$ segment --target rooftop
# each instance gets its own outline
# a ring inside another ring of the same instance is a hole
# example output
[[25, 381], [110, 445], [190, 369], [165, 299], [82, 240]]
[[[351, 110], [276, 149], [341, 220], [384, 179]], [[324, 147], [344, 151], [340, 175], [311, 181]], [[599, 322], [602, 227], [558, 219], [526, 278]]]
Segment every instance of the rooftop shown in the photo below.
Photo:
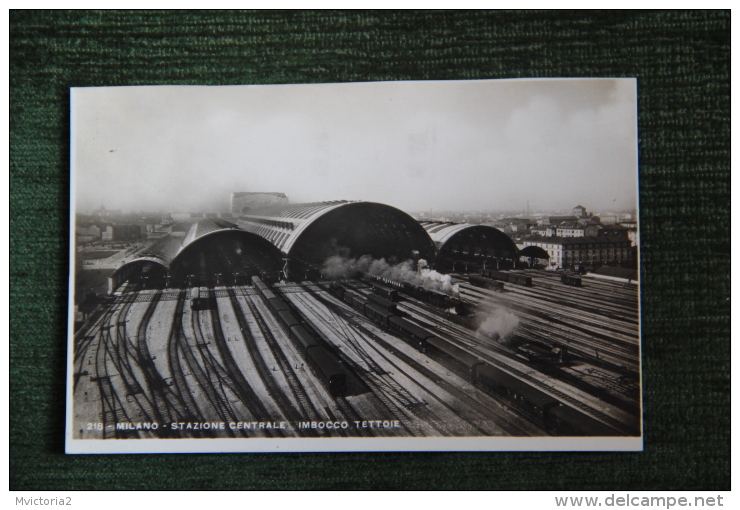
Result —
[[555, 236], [551, 237], [541, 236], [532, 236], [522, 240], [522, 242], [529, 243], [557, 244], [566, 245], [593, 244], [625, 243], [630, 241], [628, 239], [622, 236], [617, 236], [603, 235], [605, 236], [591, 237], [563, 237]]

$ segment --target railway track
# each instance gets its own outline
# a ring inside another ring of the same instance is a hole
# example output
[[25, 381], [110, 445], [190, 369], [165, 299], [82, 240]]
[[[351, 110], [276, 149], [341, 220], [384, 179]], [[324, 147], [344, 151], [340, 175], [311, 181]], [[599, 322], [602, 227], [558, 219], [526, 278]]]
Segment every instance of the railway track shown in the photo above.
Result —
[[[343, 360], [359, 375], [388, 410], [392, 418], [398, 420], [403, 424], [407, 416], [403, 410], [422, 403], [401, 386], [387, 371], [376, 362], [375, 358], [379, 353], [369, 353], [362, 344], [365, 340], [361, 332], [351, 324], [337, 320], [326, 308], [311, 306], [302, 295], [296, 293], [291, 296], [301, 315], [310, 322], [317, 321], [322, 324], [323, 328], [329, 328], [342, 338], [351, 351], [359, 360], [353, 359], [343, 350]], [[414, 434], [404, 424], [402, 428], [408, 433]]]
[[179, 342], [187, 363], [201, 388], [207, 396], [208, 401], [222, 421], [237, 421], [238, 414], [232, 407], [226, 394], [226, 390], [231, 382], [225, 379], [225, 370], [220, 365], [219, 361], [214, 358], [208, 347], [208, 343], [202, 331], [199, 312], [192, 311], [191, 316], [191, 322], [194, 335], [195, 349], [187, 342]]
[[[404, 373], [405, 377], [414, 384], [419, 385], [429, 397], [455, 416], [457, 420], [468, 425], [474, 435], [496, 435], [504, 432], [508, 435], [544, 435], [544, 431], [529, 421], [524, 421], [502, 398], [486, 393], [484, 401], [479, 393], [475, 397], [464, 391], [457, 385], [450, 383], [423, 363], [406, 354], [363, 325], [363, 323], [372, 324], [364, 315], [338, 301], [334, 302], [306, 286], [313, 298], [359, 330], [368, 338], [383, 349], [388, 355], [376, 349], [377, 355], [382, 356], [392, 365], [394, 373]], [[405, 409], [418, 419], [425, 422], [443, 435], [449, 435], [450, 431], [445, 423], [440, 423], [436, 416], [431, 416], [427, 403], [414, 397], [414, 402]], [[453, 397], [460, 405], [451, 405], [448, 400], [435, 392], [427, 392], [421, 381], [428, 380], [441, 388], [442, 392]], [[477, 424], [494, 420], [497, 431], [489, 428], [482, 428]], [[401, 364], [408, 366], [417, 374], [408, 374]], [[314, 305], [311, 309], [319, 309]]]
[[[95, 371], [96, 375], [90, 380], [97, 383], [101, 405], [99, 418], [102, 425], [102, 439], [134, 437], [139, 437], [134, 431], [121, 431], [116, 427], [117, 423], [130, 421], [129, 415], [126, 411], [123, 403], [120, 398], [120, 394], [113, 385], [108, 368], [111, 340], [110, 329], [115, 326], [111, 322], [118, 310], [112, 307], [106, 315], [104, 322], [105, 326], [101, 330], [96, 354]], [[122, 305], [126, 298], [119, 300]]]
[[[264, 317], [273, 314], [268, 306], [264, 304], [263, 298], [255, 296], [251, 298], [245, 297], [245, 300], [252, 313], [252, 317], [258, 324], [258, 328], [277, 363], [285, 373], [287, 383], [294, 395], [295, 398], [302, 410], [305, 417], [314, 417], [310, 419], [320, 420], [320, 415], [318, 410], [313, 404], [303, 383], [301, 383], [297, 373], [293, 368], [284, 351], [285, 347], [281, 346], [275, 335], [265, 321]], [[303, 362], [303, 358], [300, 354], [296, 353], [296, 357]], [[290, 340], [286, 339], [286, 345], [291, 346]]]
[[476, 287], [462, 286], [460, 291], [470, 296], [475, 296], [481, 301], [483, 297], [490, 302], [501, 305], [531, 317], [577, 331], [585, 335], [591, 336], [596, 339], [607, 338], [618, 348], [626, 353], [636, 354], [638, 349], [639, 336], [637, 324], [628, 325], [616, 324], [612, 320], [591, 314], [574, 313], [570, 307], [562, 304], [558, 306], [545, 306], [538, 301], [517, 293], [492, 293], [487, 290]]
[[[243, 374], [237, 365], [230, 350], [227, 345], [217, 307], [217, 302], [215, 298], [210, 298], [214, 305], [210, 307], [210, 315], [214, 337], [218, 351], [223, 362], [227, 375], [234, 383], [233, 389], [240, 399], [257, 421], [269, 422], [272, 418], [267, 410], [253, 389], [246, 380]], [[269, 437], [279, 437], [283, 435], [279, 430], [264, 430], [265, 434]]]
[[[588, 360], [608, 360], [613, 367], [637, 373], [639, 366], [639, 349], [637, 345], [616, 341], [606, 333], [596, 334], [576, 324], [559, 319], [544, 311], [533, 310], [523, 304], [510, 302], [506, 302], [504, 306], [516, 312], [520, 322], [519, 328], [527, 328], [530, 337], [538, 337], [546, 342], [558, 341]], [[477, 303], [485, 305], [500, 305], [496, 295], [482, 289], [472, 288], [463, 288], [462, 292], [470, 298], [474, 298]], [[594, 356], [594, 351], [598, 352], [598, 357]]]
[[[469, 333], [461, 331], [447, 321], [434, 314], [422, 303], [413, 303], [409, 300], [399, 304], [399, 308], [421, 316], [422, 320], [410, 317], [418, 322], [421, 326], [433, 331], [439, 336], [461, 348], [466, 349], [481, 357], [488, 355], [503, 357], [516, 363], [522, 363], [521, 359], [513, 349], [494, 341], [490, 341], [483, 345], [480, 339]], [[538, 370], [565, 383], [573, 386], [593, 396], [633, 414], [639, 412], [639, 407], [636, 401], [634, 384], [619, 382], [620, 376], [614, 376], [610, 378], [609, 373], [595, 366], [587, 372], [589, 376], [604, 381], [604, 385], [594, 385], [577, 378], [575, 374], [554, 368], [545, 371], [542, 366], [531, 365], [532, 370]], [[610, 390], [621, 397], [604, 392], [603, 386], [608, 386]], [[433, 325], [434, 329], [429, 328], [427, 322]]]
[[[624, 423], [631, 415], [619, 413], [620, 417], [619, 419], [602, 412], [579, 398], [575, 398], [571, 395], [551, 385], [545, 384], [539, 379], [531, 376], [527, 371], [517, 368], [522, 363], [515, 361], [507, 361], [505, 364], [490, 353], [483, 352], [476, 350], [470, 353], [476, 355], [481, 359], [494, 365], [510, 373], [516, 377], [527, 382], [531, 385], [551, 395], [562, 402], [567, 403], [589, 414], [618, 431], [622, 432], [626, 435], [633, 435], [638, 434], [639, 424]], [[470, 345], [458, 345], [462, 348], [469, 351], [471, 350]], [[427, 325], [426, 329], [432, 330]]]
[[247, 305], [270, 349], [283, 374], [290, 383], [294, 398], [299, 404], [300, 410], [296, 408], [280, 386], [258, 348], [255, 341], [233, 289], [228, 289], [228, 294], [242, 334], [242, 339], [246, 346], [257, 371], [270, 396], [278, 406], [299, 436], [318, 437], [316, 430], [310, 429], [299, 429], [298, 422], [306, 420], [315, 420], [317, 415], [316, 411], [311, 404], [302, 386], [293, 372], [292, 367], [275, 340], [260, 314], [251, 302], [247, 299]]

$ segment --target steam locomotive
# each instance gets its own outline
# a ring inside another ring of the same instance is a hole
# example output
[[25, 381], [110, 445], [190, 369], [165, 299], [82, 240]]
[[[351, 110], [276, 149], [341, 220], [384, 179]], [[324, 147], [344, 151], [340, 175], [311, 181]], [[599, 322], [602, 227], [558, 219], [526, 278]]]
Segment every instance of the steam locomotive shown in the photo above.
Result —
[[415, 286], [408, 282], [374, 276], [369, 278], [374, 292], [392, 301], [398, 301], [399, 297], [398, 295], [399, 291], [406, 294], [445, 310], [450, 310], [459, 315], [463, 315], [468, 314], [469, 310], [465, 303], [459, 297], [450, 295], [446, 293], [420, 286]]

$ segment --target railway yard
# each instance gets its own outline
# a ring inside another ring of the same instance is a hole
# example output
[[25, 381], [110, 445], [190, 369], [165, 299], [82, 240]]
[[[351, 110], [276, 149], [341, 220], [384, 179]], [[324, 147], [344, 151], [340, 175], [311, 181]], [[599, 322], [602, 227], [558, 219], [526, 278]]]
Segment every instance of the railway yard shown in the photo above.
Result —
[[[384, 284], [363, 279], [270, 283], [253, 276], [261, 270], [223, 247], [199, 253], [199, 285], [144, 290], [133, 280], [124, 284], [74, 336], [74, 434], [77, 439], [280, 437], [639, 436], [641, 432], [638, 284], [582, 277], [582, 286], [565, 285], [555, 271], [511, 271], [531, 277], [531, 286], [509, 282], [488, 288], [470, 284], [468, 274], [451, 274], [464, 308], [456, 310], [400, 289], [392, 296], [379, 296]], [[486, 325], [488, 317], [506, 317], [511, 327], [504, 333]]]

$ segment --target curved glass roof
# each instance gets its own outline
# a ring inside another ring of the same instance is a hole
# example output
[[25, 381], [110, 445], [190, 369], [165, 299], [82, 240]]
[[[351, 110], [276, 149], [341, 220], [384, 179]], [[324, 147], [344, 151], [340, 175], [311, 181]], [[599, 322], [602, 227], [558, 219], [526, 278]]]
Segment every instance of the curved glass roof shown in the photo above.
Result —
[[488, 246], [495, 247], [497, 251], [508, 254], [508, 257], [513, 258], [516, 254], [518, 250], [515, 243], [505, 233], [491, 226], [462, 223], [424, 221], [420, 224], [427, 232], [437, 247], [438, 253], [445, 249], [446, 245], [464, 241], [469, 244], [473, 243], [483, 246]]
[[[302, 248], [310, 244], [315, 246], [320, 241], [306, 239], [304, 235], [327, 238], [332, 230], [336, 230], [336, 241], [341, 245], [343, 240], [360, 250], [363, 243], [369, 247], [376, 248], [377, 243], [393, 245], [387, 247], [392, 251], [400, 251], [407, 245], [420, 245], [412, 249], [424, 252], [427, 257], [433, 256], [433, 244], [416, 220], [403, 211], [384, 204], [360, 201], [331, 201], [264, 208], [241, 216], [237, 223], [239, 227], [249, 232], [255, 233], [269, 240], [287, 256], [298, 242]], [[371, 250], [380, 253], [382, 249]]]

